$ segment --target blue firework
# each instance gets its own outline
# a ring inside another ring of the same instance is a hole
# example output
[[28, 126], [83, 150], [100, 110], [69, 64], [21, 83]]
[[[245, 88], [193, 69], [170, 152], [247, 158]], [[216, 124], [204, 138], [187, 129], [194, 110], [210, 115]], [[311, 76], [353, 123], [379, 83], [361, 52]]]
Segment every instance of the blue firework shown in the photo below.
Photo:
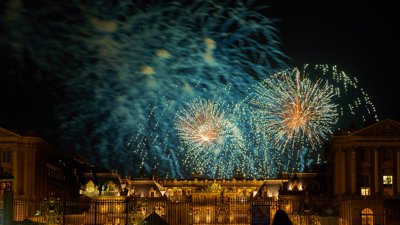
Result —
[[110, 168], [115, 168], [126, 174], [138, 175], [140, 171], [149, 173], [154, 169], [174, 177], [184, 177], [193, 172], [184, 167], [180, 153], [180, 142], [173, 125], [174, 114], [184, 103], [195, 98], [211, 99], [219, 98], [228, 103], [232, 103], [244, 97], [249, 86], [257, 80], [284, 66], [284, 56], [279, 50], [278, 43], [272, 21], [261, 14], [256, 6], [239, 1], [233, 1], [228, 4], [220, 4], [215, 1], [201, 1], [162, 3], [164, 2], [100, 1], [60, 1], [57, 5], [45, 0], [34, 4], [27, 1], [15, 7], [8, 7], [16, 13], [14, 18], [6, 22], [11, 27], [24, 22], [24, 29], [17, 29], [11, 33], [17, 37], [16, 43], [29, 50], [31, 57], [44, 73], [37, 79], [41, 82], [51, 83], [61, 103], [55, 109], [57, 116], [56, 121], [58, 135], [65, 147], [76, 149], [94, 162]]

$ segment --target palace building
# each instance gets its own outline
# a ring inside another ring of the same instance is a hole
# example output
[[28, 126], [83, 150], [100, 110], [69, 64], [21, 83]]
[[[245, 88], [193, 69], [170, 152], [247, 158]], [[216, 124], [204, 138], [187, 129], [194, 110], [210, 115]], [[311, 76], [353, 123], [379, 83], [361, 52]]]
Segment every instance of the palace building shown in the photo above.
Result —
[[[270, 224], [276, 211], [281, 208], [286, 211], [294, 224], [371, 225], [385, 225], [398, 224], [400, 217], [400, 122], [386, 119], [356, 131], [341, 131], [333, 136], [326, 150], [326, 162], [317, 166], [310, 172], [288, 174], [283, 172], [276, 179], [250, 179], [238, 176], [231, 179], [207, 179], [196, 175], [188, 179], [159, 179], [156, 173], [147, 178], [121, 178], [117, 172], [93, 167], [76, 156], [61, 154], [40, 138], [20, 135], [0, 128], [1, 168], [14, 179], [6, 181], [11, 185], [16, 200], [23, 205], [26, 200], [36, 200], [36, 205], [23, 208], [28, 211], [21, 214], [18, 207], [14, 205], [14, 221], [26, 219], [41, 222], [52, 221], [56, 224], [141, 224], [145, 221], [149, 224], [191, 225], [210, 224]], [[62, 197], [67, 194], [71, 197], [54, 200], [51, 196]]]
[[330, 155], [331, 163], [333, 196], [338, 199], [342, 200], [339, 209], [344, 224], [389, 224], [392, 220], [399, 221], [400, 212], [398, 207], [394, 207], [389, 202], [399, 202], [400, 191], [400, 123], [389, 119], [386, 119], [364, 128], [353, 132], [342, 132], [332, 138], [331, 143]]
[[52, 194], [68, 198], [78, 193], [79, 186], [77, 178], [76, 170], [88, 170], [92, 166], [83, 160], [84, 159], [67, 151], [57, 149], [49, 143], [41, 138], [31, 134], [20, 134], [1, 128], [0, 129], [0, 165], [3, 170], [11, 174], [13, 177], [12, 189], [14, 194], [14, 199], [21, 200], [37, 200], [47, 198]]

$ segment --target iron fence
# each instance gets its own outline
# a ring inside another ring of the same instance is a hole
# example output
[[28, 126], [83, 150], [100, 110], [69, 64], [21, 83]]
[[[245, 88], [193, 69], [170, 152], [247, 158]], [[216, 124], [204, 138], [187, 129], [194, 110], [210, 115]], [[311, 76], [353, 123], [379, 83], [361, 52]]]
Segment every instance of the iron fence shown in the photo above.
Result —
[[15, 222], [29, 221], [40, 224], [87, 225], [101, 224], [105, 225], [118, 224], [140, 224], [147, 220], [146, 225], [159, 224], [163, 221], [170, 225], [198, 225], [221, 224], [248, 225], [252, 224], [253, 207], [263, 207], [268, 214], [268, 219], [271, 224], [275, 211], [280, 208], [287, 212], [294, 225], [307, 225], [316, 224], [339, 225], [362, 224], [362, 209], [371, 208], [374, 213], [373, 218], [374, 224], [384, 224], [383, 200], [379, 199], [371, 199], [349, 198], [338, 200], [323, 196], [319, 196], [308, 198], [304, 196], [290, 196], [288, 197], [255, 199], [247, 198], [228, 199], [224, 198], [194, 200], [190, 198], [170, 199], [164, 197], [158, 198], [129, 198], [122, 197], [114, 198], [81, 199], [65, 201], [55, 198], [45, 199], [38, 201], [14, 200], [13, 207], [13, 218]]
[[15, 200], [13, 205], [14, 221], [24, 221], [28, 220], [42, 224], [61, 224], [68, 225], [83, 224], [87, 225], [94, 224], [138, 224], [147, 219], [147, 224], [154, 224], [158, 217], [171, 225], [176, 224], [182, 225], [223, 224], [236, 224], [238, 225], [251, 223], [251, 205], [259, 205], [267, 207], [272, 212], [278, 208], [278, 202], [271, 199], [267, 200], [232, 199], [228, 200], [224, 199], [204, 199], [195, 201], [188, 199], [173, 200], [165, 198], [127, 198], [125, 199], [101, 199], [64, 201], [57, 199], [46, 199], [39, 201]]

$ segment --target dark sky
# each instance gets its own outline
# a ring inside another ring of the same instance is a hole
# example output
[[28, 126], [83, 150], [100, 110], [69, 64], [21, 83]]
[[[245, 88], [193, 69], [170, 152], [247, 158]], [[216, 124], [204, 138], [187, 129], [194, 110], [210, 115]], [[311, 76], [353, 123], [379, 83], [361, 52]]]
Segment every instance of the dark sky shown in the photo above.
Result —
[[296, 66], [306, 63], [336, 64], [350, 75], [357, 77], [361, 86], [366, 90], [376, 107], [380, 119], [390, 118], [400, 121], [400, 90], [397, 65], [399, 58], [399, 35], [395, 33], [399, 26], [397, 8], [389, 1], [364, 2], [318, 1], [271, 1], [267, 14], [271, 17], [280, 19], [276, 24], [281, 38], [283, 51], [293, 59], [289, 63]]
[[[399, 26], [393, 3], [385, 1], [379, 3], [327, 1], [287, 1], [278, 0], [269, 2], [270, 7], [266, 11], [267, 17], [279, 19], [275, 24], [281, 39], [283, 52], [287, 54], [291, 59], [288, 64], [298, 66], [307, 63], [336, 64], [350, 75], [357, 76], [361, 85], [369, 94], [376, 107], [380, 119], [390, 118], [400, 121], [400, 86], [397, 81], [399, 75], [397, 70], [399, 47], [398, 41], [400, 37], [394, 33]], [[8, 79], [1, 79], [1, 88], [7, 86], [6, 91], [1, 91], [1, 101], [0, 126], [8, 128], [32, 129], [50, 126], [51, 111], [48, 107], [51, 103], [51, 98], [46, 95], [45, 87], [28, 87], [28, 89], [16, 92], [13, 86], [14, 84], [16, 89], [20, 88], [16, 82]]]

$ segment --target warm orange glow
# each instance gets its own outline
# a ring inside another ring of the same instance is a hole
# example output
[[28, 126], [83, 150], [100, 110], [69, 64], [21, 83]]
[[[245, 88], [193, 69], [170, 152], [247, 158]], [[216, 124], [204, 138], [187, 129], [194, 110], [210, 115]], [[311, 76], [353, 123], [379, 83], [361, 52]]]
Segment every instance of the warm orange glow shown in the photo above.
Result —
[[289, 108], [284, 115], [285, 119], [285, 123], [288, 127], [290, 131], [289, 134], [291, 137], [295, 131], [300, 128], [303, 129], [305, 128], [306, 124], [309, 119], [307, 114], [307, 110], [303, 109], [300, 98], [300, 75], [298, 71], [296, 74], [296, 96], [295, 103], [293, 104], [289, 104], [288, 107]]
[[204, 143], [210, 143], [217, 139], [219, 135], [219, 131], [218, 127], [214, 127], [206, 126], [207, 125], [203, 126], [199, 129], [198, 138], [200, 140]]
[[202, 134], [200, 135], [200, 139], [206, 142], [209, 142], [212, 138], [206, 135]]

